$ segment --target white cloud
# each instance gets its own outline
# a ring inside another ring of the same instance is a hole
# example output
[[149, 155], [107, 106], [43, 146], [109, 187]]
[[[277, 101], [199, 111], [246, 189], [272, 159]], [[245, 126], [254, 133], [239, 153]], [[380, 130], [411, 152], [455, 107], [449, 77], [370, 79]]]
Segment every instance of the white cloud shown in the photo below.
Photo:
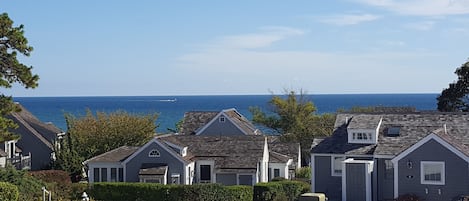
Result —
[[396, 13], [404, 15], [429, 16], [441, 16], [450, 15], [469, 14], [469, 0], [354, 0], [358, 2], [373, 6], [381, 7]]
[[342, 26], [343, 25], [355, 25], [360, 23], [372, 21], [376, 20], [380, 18], [380, 16], [369, 14], [349, 14], [345, 15], [338, 15], [323, 17], [318, 21], [320, 21], [324, 23], [338, 25]]
[[227, 48], [234, 49], [251, 49], [267, 47], [278, 41], [283, 40], [287, 38], [293, 36], [302, 35], [305, 33], [302, 30], [293, 28], [276, 26], [271, 26], [267, 27], [261, 27], [259, 33], [251, 33], [247, 34], [235, 35], [221, 37], [204, 46], [214, 49]]

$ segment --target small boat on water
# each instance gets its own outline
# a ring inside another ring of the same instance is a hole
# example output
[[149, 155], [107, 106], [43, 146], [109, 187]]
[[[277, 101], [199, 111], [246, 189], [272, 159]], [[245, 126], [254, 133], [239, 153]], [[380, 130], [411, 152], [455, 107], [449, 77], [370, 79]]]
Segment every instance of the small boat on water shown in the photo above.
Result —
[[175, 102], [178, 100], [175, 98], [173, 99], [163, 99], [157, 100], [160, 102]]

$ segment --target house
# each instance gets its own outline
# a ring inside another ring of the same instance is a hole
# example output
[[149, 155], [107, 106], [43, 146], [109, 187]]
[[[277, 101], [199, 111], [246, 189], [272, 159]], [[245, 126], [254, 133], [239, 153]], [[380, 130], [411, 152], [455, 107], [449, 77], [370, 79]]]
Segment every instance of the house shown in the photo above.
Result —
[[219, 112], [205, 111], [198, 111], [186, 112], [184, 116], [182, 127], [179, 133], [183, 135], [262, 135], [262, 132], [255, 127], [249, 120], [242, 115], [235, 109], [226, 109]]
[[63, 132], [52, 124], [42, 122], [20, 104], [16, 104], [21, 110], [18, 112], [14, 112], [7, 116], [7, 118], [12, 119], [19, 127], [10, 131], [20, 136], [16, 143], [16, 149], [22, 151], [23, 155], [30, 155], [30, 169], [33, 170], [48, 169], [52, 161], [54, 150], [54, 145], [59, 136], [63, 134]]
[[275, 177], [282, 177], [289, 178], [294, 177], [294, 171], [301, 162], [299, 143], [280, 143], [277, 138], [254, 135], [224, 136], [211, 136], [183, 135], [169, 134], [167, 135], [157, 136], [141, 147], [135, 147], [123, 146], [92, 158], [84, 162], [88, 170], [88, 179], [90, 183], [107, 181], [116, 182], [147, 182], [169, 184], [218, 183], [226, 185], [253, 185], [259, 182], [265, 182]]
[[29, 152], [27, 155], [23, 155], [22, 150], [18, 147], [17, 146], [17, 139], [11, 139], [5, 141], [1, 143], [0, 148], [0, 167], [4, 168], [8, 165], [12, 165], [13, 166], [17, 169], [31, 169], [31, 155]]
[[330, 137], [323, 139], [314, 139], [311, 151], [312, 183], [312, 192], [324, 192], [330, 200], [355, 201], [353, 200], [370, 201], [391, 200], [405, 194], [414, 194], [427, 201], [442, 200], [450, 200], [460, 195], [469, 195], [469, 113], [414, 112], [353, 113], [343, 113], [337, 115], [334, 131]]

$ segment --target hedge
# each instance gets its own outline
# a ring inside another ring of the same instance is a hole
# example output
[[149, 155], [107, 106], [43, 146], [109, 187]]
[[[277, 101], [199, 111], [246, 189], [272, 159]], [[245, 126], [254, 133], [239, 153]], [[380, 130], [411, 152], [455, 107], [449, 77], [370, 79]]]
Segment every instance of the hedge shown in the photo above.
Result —
[[253, 193], [253, 201], [294, 201], [298, 200], [300, 195], [309, 191], [310, 187], [307, 183], [299, 181], [292, 181], [286, 180], [284, 181], [273, 182], [265, 183], [259, 183], [254, 186]]
[[87, 192], [94, 200], [107, 201], [126, 200], [130, 201], [135, 200], [141, 201], [150, 200], [175, 201], [183, 200], [192, 201], [226, 201], [224, 200], [233, 201], [251, 201], [253, 195], [251, 186], [223, 186], [219, 184], [206, 184], [184, 185], [168, 185], [145, 183], [94, 183]]
[[0, 201], [17, 201], [19, 196], [19, 192], [18, 187], [10, 183], [6, 182], [0, 182]]

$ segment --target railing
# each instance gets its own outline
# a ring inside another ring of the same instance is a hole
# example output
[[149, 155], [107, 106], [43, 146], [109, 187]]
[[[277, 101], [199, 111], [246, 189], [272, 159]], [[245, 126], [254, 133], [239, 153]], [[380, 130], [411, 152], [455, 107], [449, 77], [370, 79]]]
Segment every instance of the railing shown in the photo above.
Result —
[[30, 169], [31, 167], [31, 154], [24, 156], [16, 156], [12, 158], [7, 158], [7, 164], [14, 166], [15, 168], [20, 170], [21, 169]]

